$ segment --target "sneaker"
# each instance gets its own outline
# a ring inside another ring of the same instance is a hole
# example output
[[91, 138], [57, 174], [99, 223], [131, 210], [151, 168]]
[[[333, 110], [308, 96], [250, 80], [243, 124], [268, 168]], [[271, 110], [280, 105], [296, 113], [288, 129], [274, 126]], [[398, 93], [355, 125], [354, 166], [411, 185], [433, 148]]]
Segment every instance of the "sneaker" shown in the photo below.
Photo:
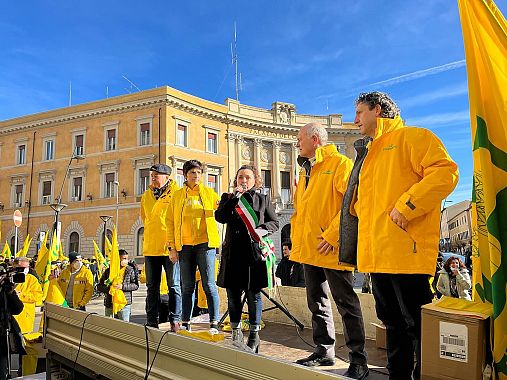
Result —
[[331, 366], [335, 364], [335, 358], [322, 356], [318, 354], [314, 353], [312, 353], [309, 357], [297, 360], [296, 363], [299, 364], [309, 367], [322, 366]]
[[213, 327], [212, 327], [209, 329], [209, 333], [213, 335], [218, 334], [219, 332], [219, 330], [217, 328]]
[[191, 332], [191, 326], [189, 322], [184, 322], [180, 324], [180, 328], [181, 330], [185, 330], [189, 332]]

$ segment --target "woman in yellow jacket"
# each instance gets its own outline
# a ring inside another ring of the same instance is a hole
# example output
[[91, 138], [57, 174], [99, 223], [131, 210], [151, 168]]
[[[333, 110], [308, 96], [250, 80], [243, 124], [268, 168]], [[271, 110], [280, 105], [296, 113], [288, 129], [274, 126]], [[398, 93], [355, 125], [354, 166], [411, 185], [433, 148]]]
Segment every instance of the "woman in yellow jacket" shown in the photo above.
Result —
[[24, 306], [22, 312], [14, 317], [18, 323], [22, 333], [30, 333], [34, 331], [35, 311], [36, 303], [41, 303], [43, 294], [41, 285], [36, 277], [29, 272], [29, 260], [25, 257], [18, 257], [14, 259], [14, 267], [24, 268], [25, 282], [16, 285], [15, 289], [18, 294], [19, 299], [22, 301]]
[[182, 328], [190, 329], [190, 321], [194, 304], [194, 294], [197, 266], [201, 275], [202, 282], [208, 305], [210, 320], [210, 332], [218, 333], [219, 299], [215, 279], [216, 248], [221, 244], [217, 226], [214, 217], [214, 212], [218, 206], [219, 196], [212, 188], [207, 187], [200, 183], [203, 169], [201, 162], [194, 160], [190, 160], [184, 163], [183, 170], [186, 181], [183, 187], [174, 193], [171, 203], [171, 209], [167, 214], [167, 243], [170, 248], [170, 258], [173, 263], [179, 261], [182, 289]]

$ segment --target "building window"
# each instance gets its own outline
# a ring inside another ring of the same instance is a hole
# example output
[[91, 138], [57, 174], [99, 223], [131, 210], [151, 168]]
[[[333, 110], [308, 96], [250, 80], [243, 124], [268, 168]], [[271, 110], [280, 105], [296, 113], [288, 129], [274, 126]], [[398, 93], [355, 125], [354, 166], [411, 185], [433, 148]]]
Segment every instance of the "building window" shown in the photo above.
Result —
[[178, 123], [177, 127], [176, 144], [182, 146], [187, 146], [188, 136], [188, 126], [183, 125]]
[[144, 227], [142, 227], [138, 229], [137, 234], [137, 238], [136, 255], [138, 256], [142, 256], [143, 254], [143, 250], [144, 232]]
[[207, 186], [211, 188], [217, 193], [219, 193], [218, 182], [218, 176], [214, 174], [208, 174]]
[[74, 135], [74, 154], [77, 155], [84, 155], [84, 134]]
[[16, 185], [15, 184], [14, 193], [14, 207], [22, 207], [23, 201], [23, 195], [24, 185], [20, 184]]
[[185, 180], [184, 174], [183, 173], [183, 169], [177, 169], [176, 177], [176, 181], [179, 187], [183, 187]]
[[115, 173], [106, 173], [104, 176], [105, 181], [104, 192], [104, 198], [110, 198], [115, 196], [114, 182], [115, 180]]
[[18, 145], [17, 150], [17, 156], [16, 163], [19, 165], [25, 164], [26, 162], [26, 145], [22, 144], [23, 145]]
[[73, 232], [70, 234], [69, 241], [69, 253], [72, 252], [79, 252], [79, 239], [80, 241], [79, 235], [77, 232]]
[[106, 132], [106, 151], [109, 151], [116, 150], [116, 129], [108, 129]]
[[50, 181], [44, 181], [42, 184], [42, 202], [40, 202], [44, 205], [48, 205], [51, 204], [52, 200], [52, 182]]
[[82, 192], [83, 178], [81, 177], [74, 177], [72, 181], [72, 192], [71, 197], [72, 201], [81, 201], [82, 199]]
[[218, 154], [218, 137], [216, 133], [208, 132], [207, 133], [207, 151], [210, 153]]
[[44, 160], [46, 161], [53, 160], [54, 158], [54, 140], [45, 140], [44, 143]]
[[150, 172], [149, 168], [144, 168], [146, 169], [140, 169], [139, 172], [139, 182], [138, 195], [142, 195], [148, 188], [150, 183]]
[[265, 194], [271, 195], [271, 171], [269, 170], [261, 170], [262, 178], [263, 182], [263, 186], [262, 193]]
[[290, 172], [286, 171], [282, 171], [280, 172], [281, 176], [281, 197], [284, 204], [289, 203], [291, 200], [291, 195], [290, 176]]
[[150, 143], [150, 127], [151, 127], [150, 123], [142, 123], [139, 128], [140, 128], [140, 141], [139, 145], [149, 145]]

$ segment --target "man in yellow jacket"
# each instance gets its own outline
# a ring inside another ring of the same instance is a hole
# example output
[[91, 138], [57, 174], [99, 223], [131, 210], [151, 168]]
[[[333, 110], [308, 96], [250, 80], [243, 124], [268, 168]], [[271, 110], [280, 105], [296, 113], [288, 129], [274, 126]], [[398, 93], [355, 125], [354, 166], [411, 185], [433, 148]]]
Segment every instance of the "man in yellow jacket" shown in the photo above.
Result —
[[[343, 208], [358, 216], [357, 253], [358, 271], [370, 272], [378, 317], [386, 325], [389, 378], [402, 379], [419, 378], [420, 364], [421, 305], [431, 302], [432, 296], [428, 279], [434, 274], [438, 252], [440, 205], [442, 200], [455, 188], [458, 178], [457, 166], [449, 156], [440, 140], [430, 130], [404, 126], [398, 107], [388, 95], [379, 92], [361, 93], [356, 101], [356, 116], [354, 122], [359, 128], [362, 135], [370, 137], [362, 155], [357, 155], [356, 164], [363, 159], [357, 179], [351, 175]], [[414, 371], [414, 347], [417, 363]], [[353, 234], [349, 232], [345, 245]], [[352, 195], [348, 205], [347, 193]]]
[[93, 276], [91, 272], [82, 262], [82, 256], [75, 252], [71, 252], [69, 255], [69, 265], [58, 275], [57, 283], [69, 307], [85, 311], [86, 304], [91, 300], [93, 293]]
[[342, 319], [346, 344], [349, 349], [350, 366], [345, 375], [351, 378], [362, 379], [368, 376], [367, 355], [364, 350], [365, 340], [364, 324], [358, 296], [353, 289], [353, 266], [338, 263], [338, 243], [340, 212], [343, 195], [352, 166], [351, 160], [338, 153], [335, 145], [327, 144], [328, 136], [324, 127], [319, 124], [313, 123], [304, 126], [297, 135], [297, 143], [300, 153], [298, 162], [302, 167], [294, 199], [294, 213], [291, 219], [291, 233], [292, 247], [291, 260], [303, 264], [306, 284], [308, 306], [312, 314], [313, 337], [316, 347], [313, 353], [308, 357], [296, 362], [306, 366], [320, 366], [333, 365], [335, 361], [335, 332], [330, 300], [328, 294], [330, 290]]
[[145, 258], [145, 265], [147, 292], [146, 303], [147, 325], [158, 329], [160, 301], [160, 287], [162, 272], [162, 268], [164, 268], [169, 289], [169, 302], [171, 330], [175, 332], [180, 329], [181, 313], [181, 298], [180, 271], [178, 262], [172, 263], [169, 258], [170, 247], [166, 245], [167, 225], [167, 214], [170, 209], [171, 197], [178, 188], [177, 184], [170, 177], [172, 169], [164, 164], [155, 164], [150, 168], [151, 184], [142, 196], [141, 201], [141, 216], [144, 226], [144, 235], [143, 254]]

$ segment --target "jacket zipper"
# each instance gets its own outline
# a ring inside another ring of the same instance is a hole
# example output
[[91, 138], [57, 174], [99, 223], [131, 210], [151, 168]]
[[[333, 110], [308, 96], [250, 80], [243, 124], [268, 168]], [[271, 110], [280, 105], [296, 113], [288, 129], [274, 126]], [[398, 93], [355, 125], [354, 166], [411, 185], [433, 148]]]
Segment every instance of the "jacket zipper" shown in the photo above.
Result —
[[413, 244], [413, 253], [417, 253], [416, 241], [414, 241]]

